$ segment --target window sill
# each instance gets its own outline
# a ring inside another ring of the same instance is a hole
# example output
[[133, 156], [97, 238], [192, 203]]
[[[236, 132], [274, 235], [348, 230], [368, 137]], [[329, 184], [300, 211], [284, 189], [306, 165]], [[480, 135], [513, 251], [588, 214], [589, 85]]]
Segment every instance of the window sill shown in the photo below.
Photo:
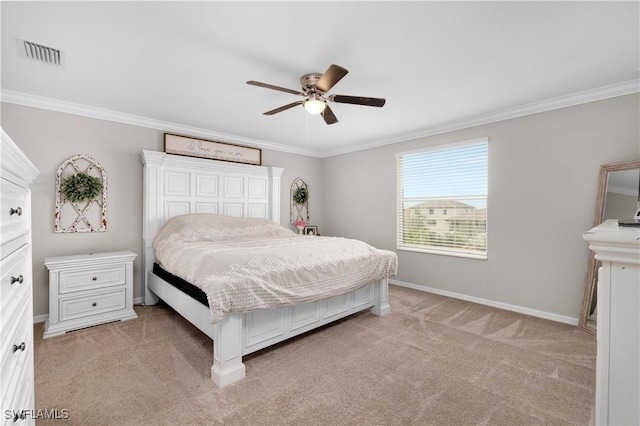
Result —
[[484, 254], [472, 252], [456, 251], [431, 248], [404, 246], [397, 246], [397, 250], [402, 251], [418, 252], [420, 253], [440, 255], [446, 256], [457, 257], [480, 260], [487, 260], [488, 257], [486, 253]]

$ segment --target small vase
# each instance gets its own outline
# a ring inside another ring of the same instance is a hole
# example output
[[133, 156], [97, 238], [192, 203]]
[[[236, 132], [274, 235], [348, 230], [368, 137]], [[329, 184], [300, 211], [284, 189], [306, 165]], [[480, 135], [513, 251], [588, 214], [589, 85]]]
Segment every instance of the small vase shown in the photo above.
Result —
[[304, 227], [302, 226], [296, 226], [296, 227], [298, 230], [300, 235], [304, 234], [303, 233], [303, 231]]

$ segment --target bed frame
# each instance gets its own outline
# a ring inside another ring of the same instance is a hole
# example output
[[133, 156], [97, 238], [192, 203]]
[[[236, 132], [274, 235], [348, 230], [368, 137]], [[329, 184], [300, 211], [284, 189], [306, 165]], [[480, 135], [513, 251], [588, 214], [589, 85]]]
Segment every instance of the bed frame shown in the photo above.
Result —
[[140, 156], [144, 167], [143, 194], [144, 305], [154, 305], [161, 299], [213, 340], [214, 363], [211, 369], [211, 378], [220, 389], [245, 377], [245, 367], [241, 360], [243, 356], [365, 309], [371, 309], [372, 313], [381, 316], [390, 312], [387, 279], [374, 282], [354, 291], [318, 301], [273, 309], [231, 314], [213, 325], [209, 308], [179, 290], [152, 272], [154, 257], [152, 242], [161, 226], [172, 216], [190, 213], [215, 213], [229, 216], [266, 218], [280, 224], [281, 168], [249, 165], [172, 155], [161, 152], [143, 151]]

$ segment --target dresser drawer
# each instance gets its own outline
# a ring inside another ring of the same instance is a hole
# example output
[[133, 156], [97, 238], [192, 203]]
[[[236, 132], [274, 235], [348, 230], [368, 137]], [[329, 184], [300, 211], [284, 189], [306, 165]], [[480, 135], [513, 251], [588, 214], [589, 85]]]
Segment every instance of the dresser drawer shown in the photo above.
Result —
[[59, 293], [62, 294], [108, 287], [126, 284], [126, 273], [125, 264], [102, 268], [94, 268], [89, 270], [73, 271], [60, 271]]
[[14, 184], [6, 179], [0, 178], [0, 204], [2, 207], [0, 214], [1, 221], [0, 224], [0, 231], [2, 242], [5, 242], [18, 236], [28, 232], [28, 226], [27, 197], [28, 193], [26, 189]]
[[7, 307], [11, 309], [5, 309], [0, 312], [0, 342], [3, 342], [11, 338], [16, 329], [22, 321], [30, 321], [24, 317], [27, 315], [27, 311], [30, 313], [32, 309], [32, 299], [30, 291], [23, 291], [17, 296], [19, 297], [12, 298]]
[[4, 320], [5, 315], [14, 315], [17, 306], [17, 302], [25, 292], [29, 291], [30, 287], [30, 271], [27, 270], [27, 264], [28, 246], [24, 245], [12, 253], [0, 262], [0, 312], [2, 312], [3, 320], [2, 327], [6, 326]]
[[0, 387], [3, 395], [8, 395], [12, 393], [11, 389], [21, 385], [23, 381], [22, 378], [25, 370], [29, 365], [33, 352], [32, 343], [33, 325], [29, 318], [28, 313], [31, 311], [25, 305], [13, 327], [6, 327], [9, 331], [3, 330], [2, 337], [0, 340], [0, 372], [1, 380]]
[[21, 248], [21, 247], [29, 245], [30, 247], [30, 236], [28, 233], [17, 237], [6, 242], [3, 240], [1, 241], [0, 250], [0, 259], [5, 259], [5, 258]]
[[119, 290], [87, 296], [76, 297], [72, 298], [61, 298], [59, 301], [59, 320], [63, 321], [81, 318], [113, 311], [125, 309], [126, 305], [126, 299], [125, 288]]
[[12, 382], [11, 387], [7, 392], [3, 393], [4, 400], [2, 402], [2, 413], [4, 421], [3, 424], [14, 426], [31, 425], [35, 424], [34, 401], [32, 388], [27, 384], [33, 380], [30, 370], [31, 366], [27, 363], [23, 363], [22, 369], [15, 378], [21, 380], [16, 380]]

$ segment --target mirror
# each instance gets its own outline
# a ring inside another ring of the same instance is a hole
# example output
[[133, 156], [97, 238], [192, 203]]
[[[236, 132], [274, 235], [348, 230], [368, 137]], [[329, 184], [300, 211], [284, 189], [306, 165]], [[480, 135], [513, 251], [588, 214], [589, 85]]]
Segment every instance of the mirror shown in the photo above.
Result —
[[[640, 161], [610, 164], [601, 166], [595, 214], [594, 227], [609, 219], [624, 219], [629, 220], [635, 217], [635, 213], [640, 207]], [[595, 259], [594, 253], [590, 250], [587, 274], [583, 297], [581, 314], [579, 320], [578, 328], [583, 331], [595, 335], [597, 330], [597, 317], [596, 313], [597, 299], [597, 272], [601, 263]]]

